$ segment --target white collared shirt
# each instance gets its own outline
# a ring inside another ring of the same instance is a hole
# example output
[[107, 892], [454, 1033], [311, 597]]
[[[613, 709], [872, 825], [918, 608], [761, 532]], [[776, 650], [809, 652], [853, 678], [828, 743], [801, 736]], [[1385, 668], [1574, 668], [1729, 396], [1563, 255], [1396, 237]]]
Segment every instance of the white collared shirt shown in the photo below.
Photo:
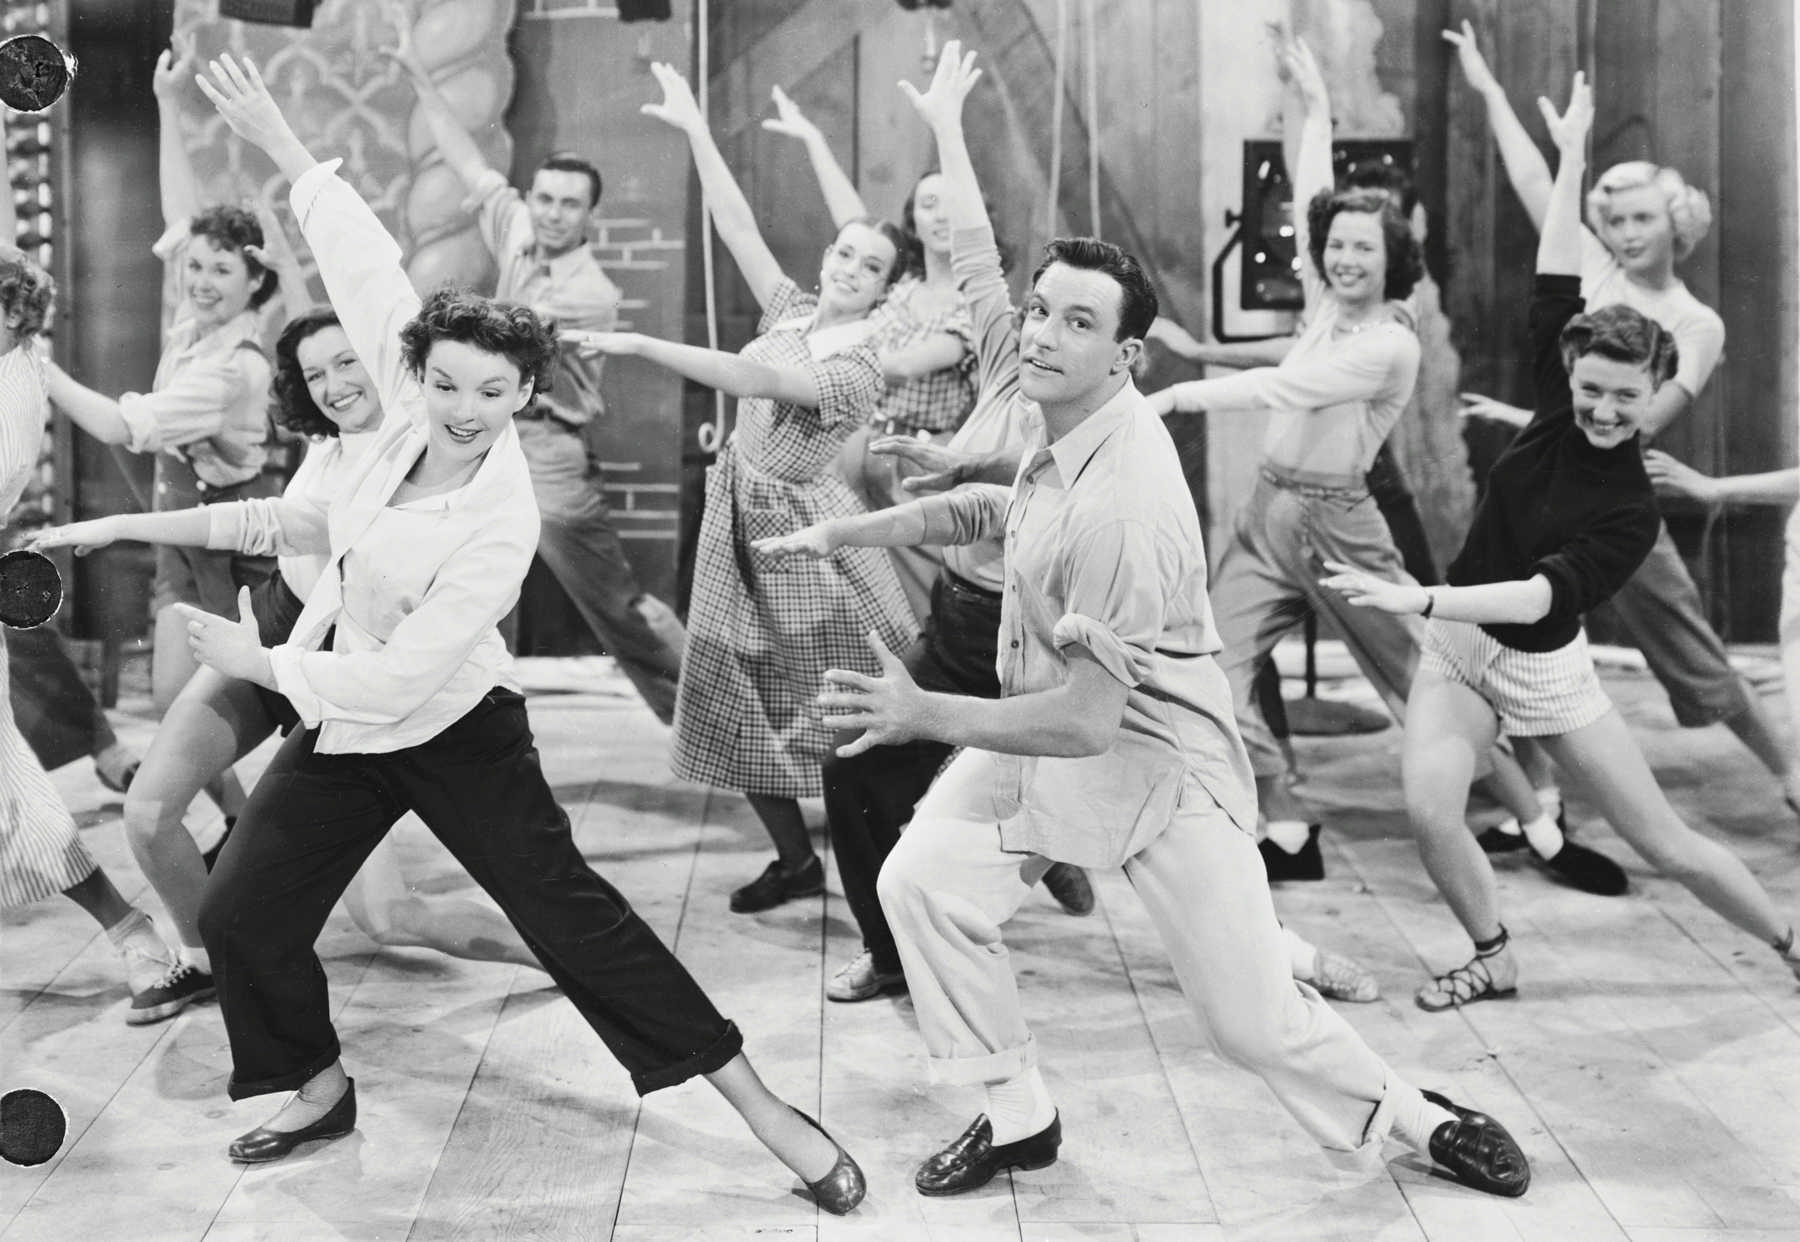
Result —
[[[403, 362], [398, 330], [419, 310], [420, 300], [404, 274], [399, 247], [356, 193], [336, 175], [336, 160], [310, 169], [292, 186], [291, 202], [348, 338], [376, 384], [387, 416], [383, 428], [325, 511], [305, 498], [285, 497], [268, 508], [278, 519], [284, 551], [328, 551], [332, 554], [287, 643], [270, 651], [277, 687], [292, 702], [305, 725], [319, 726], [318, 753], [388, 753], [424, 743], [463, 716], [496, 684], [515, 689], [510, 658], [496, 626], [515, 604], [538, 539], [539, 520], [527, 466], [513, 426], [508, 423], [471, 480], [456, 491], [395, 507], [391, 498], [427, 445], [424, 393]], [[319, 649], [328, 630], [336, 629], [330, 650]]]

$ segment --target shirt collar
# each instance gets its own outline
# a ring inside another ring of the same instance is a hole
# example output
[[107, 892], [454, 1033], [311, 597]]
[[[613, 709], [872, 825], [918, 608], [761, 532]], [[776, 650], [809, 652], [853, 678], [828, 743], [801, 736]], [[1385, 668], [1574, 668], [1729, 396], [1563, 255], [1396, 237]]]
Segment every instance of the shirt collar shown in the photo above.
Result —
[[539, 258], [538, 244], [534, 238], [523, 245], [519, 251], [520, 261], [531, 269], [546, 268], [554, 281], [567, 276], [589, 256], [590, 239], [585, 238], [574, 247], [551, 259]]
[[[1094, 411], [1072, 430], [1047, 447], [1047, 452], [1054, 462], [1065, 487], [1070, 486], [1108, 439], [1125, 424], [1144, 399], [1128, 378], [1120, 390]], [[1037, 432], [1040, 445], [1049, 432], [1041, 423]]]

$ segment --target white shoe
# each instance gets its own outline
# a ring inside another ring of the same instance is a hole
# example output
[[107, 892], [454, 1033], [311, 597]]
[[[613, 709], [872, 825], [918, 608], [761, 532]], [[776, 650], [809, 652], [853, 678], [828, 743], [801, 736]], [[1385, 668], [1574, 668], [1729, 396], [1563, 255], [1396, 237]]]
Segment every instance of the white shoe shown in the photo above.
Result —
[[830, 1001], [846, 1003], [863, 1001], [887, 993], [906, 991], [906, 981], [903, 971], [883, 972], [875, 969], [871, 951], [864, 949], [832, 977], [824, 992]]

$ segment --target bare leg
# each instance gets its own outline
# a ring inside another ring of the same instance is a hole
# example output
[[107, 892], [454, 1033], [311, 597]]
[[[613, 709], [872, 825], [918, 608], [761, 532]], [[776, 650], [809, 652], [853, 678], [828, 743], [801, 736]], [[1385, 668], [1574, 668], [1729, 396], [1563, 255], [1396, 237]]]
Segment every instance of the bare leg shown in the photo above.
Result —
[[1727, 848], [1684, 825], [1664, 794], [1616, 708], [1591, 725], [1559, 737], [1543, 739], [1545, 746], [1564, 771], [1582, 784], [1613, 828], [1661, 873], [1680, 882], [1720, 916], [1769, 944], [1786, 936], [1790, 924], [1779, 914], [1771, 898], [1739, 858]]
[[1794, 794], [1796, 776], [1789, 751], [1780, 741], [1761, 701], [1754, 691], [1746, 689], [1748, 705], [1745, 710], [1722, 721], [1764, 765], [1770, 772], [1783, 781], [1789, 795]]
[[495, 908], [466, 898], [451, 896], [421, 897], [408, 889], [397, 856], [391, 832], [374, 850], [345, 891], [343, 901], [354, 923], [375, 942], [386, 947], [418, 947], [469, 960], [502, 962], [544, 969], [508, 920]]
[[199, 849], [181, 822], [184, 812], [204, 786], [270, 735], [274, 728], [254, 687], [203, 667], [179, 692], [167, 710], [125, 801], [126, 836], [138, 863], [164, 903], [176, 935], [188, 949], [202, 950], [197, 916], [207, 873]]
[[1431, 669], [1421, 669], [1415, 679], [1407, 709], [1403, 758], [1403, 779], [1409, 820], [1426, 869], [1471, 939], [1485, 940], [1497, 935], [1500, 927], [1498, 896], [1492, 867], [1464, 823], [1464, 809], [1476, 764], [1496, 738], [1497, 721], [1491, 707], [1472, 689], [1453, 683]]
[[185, 622], [173, 608], [169, 606], [156, 613], [154, 624], [152, 666], [152, 684], [153, 704], [159, 714], [167, 712], [180, 690], [193, 675], [198, 666], [189, 649]]
[[837, 1160], [837, 1149], [830, 1139], [805, 1121], [796, 1111], [767, 1088], [746, 1057], [742, 1053], [706, 1078], [744, 1119], [760, 1142], [786, 1166], [805, 1181], [815, 1182], [830, 1173]]

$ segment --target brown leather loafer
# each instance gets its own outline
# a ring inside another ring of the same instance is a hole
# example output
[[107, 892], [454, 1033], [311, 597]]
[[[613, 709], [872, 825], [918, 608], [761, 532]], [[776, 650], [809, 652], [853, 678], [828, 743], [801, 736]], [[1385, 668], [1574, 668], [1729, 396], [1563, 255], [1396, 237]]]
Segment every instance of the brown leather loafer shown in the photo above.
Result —
[[947, 1196], [975, 1189], [988, 1183], [1000, 1172], [1010, 1169], [1036, 1170], [1056, 1162], [1061, 1139], [1060, 1114], [1044, 1129], [1035, 1134], [1011, 1143], [994, 1145], [990, 1120], [983, 1114], [978, 1117], [959, 1138], [924, 1162], [915, 1175], [915, 1186], [920, 1194], [930, 1196]]

